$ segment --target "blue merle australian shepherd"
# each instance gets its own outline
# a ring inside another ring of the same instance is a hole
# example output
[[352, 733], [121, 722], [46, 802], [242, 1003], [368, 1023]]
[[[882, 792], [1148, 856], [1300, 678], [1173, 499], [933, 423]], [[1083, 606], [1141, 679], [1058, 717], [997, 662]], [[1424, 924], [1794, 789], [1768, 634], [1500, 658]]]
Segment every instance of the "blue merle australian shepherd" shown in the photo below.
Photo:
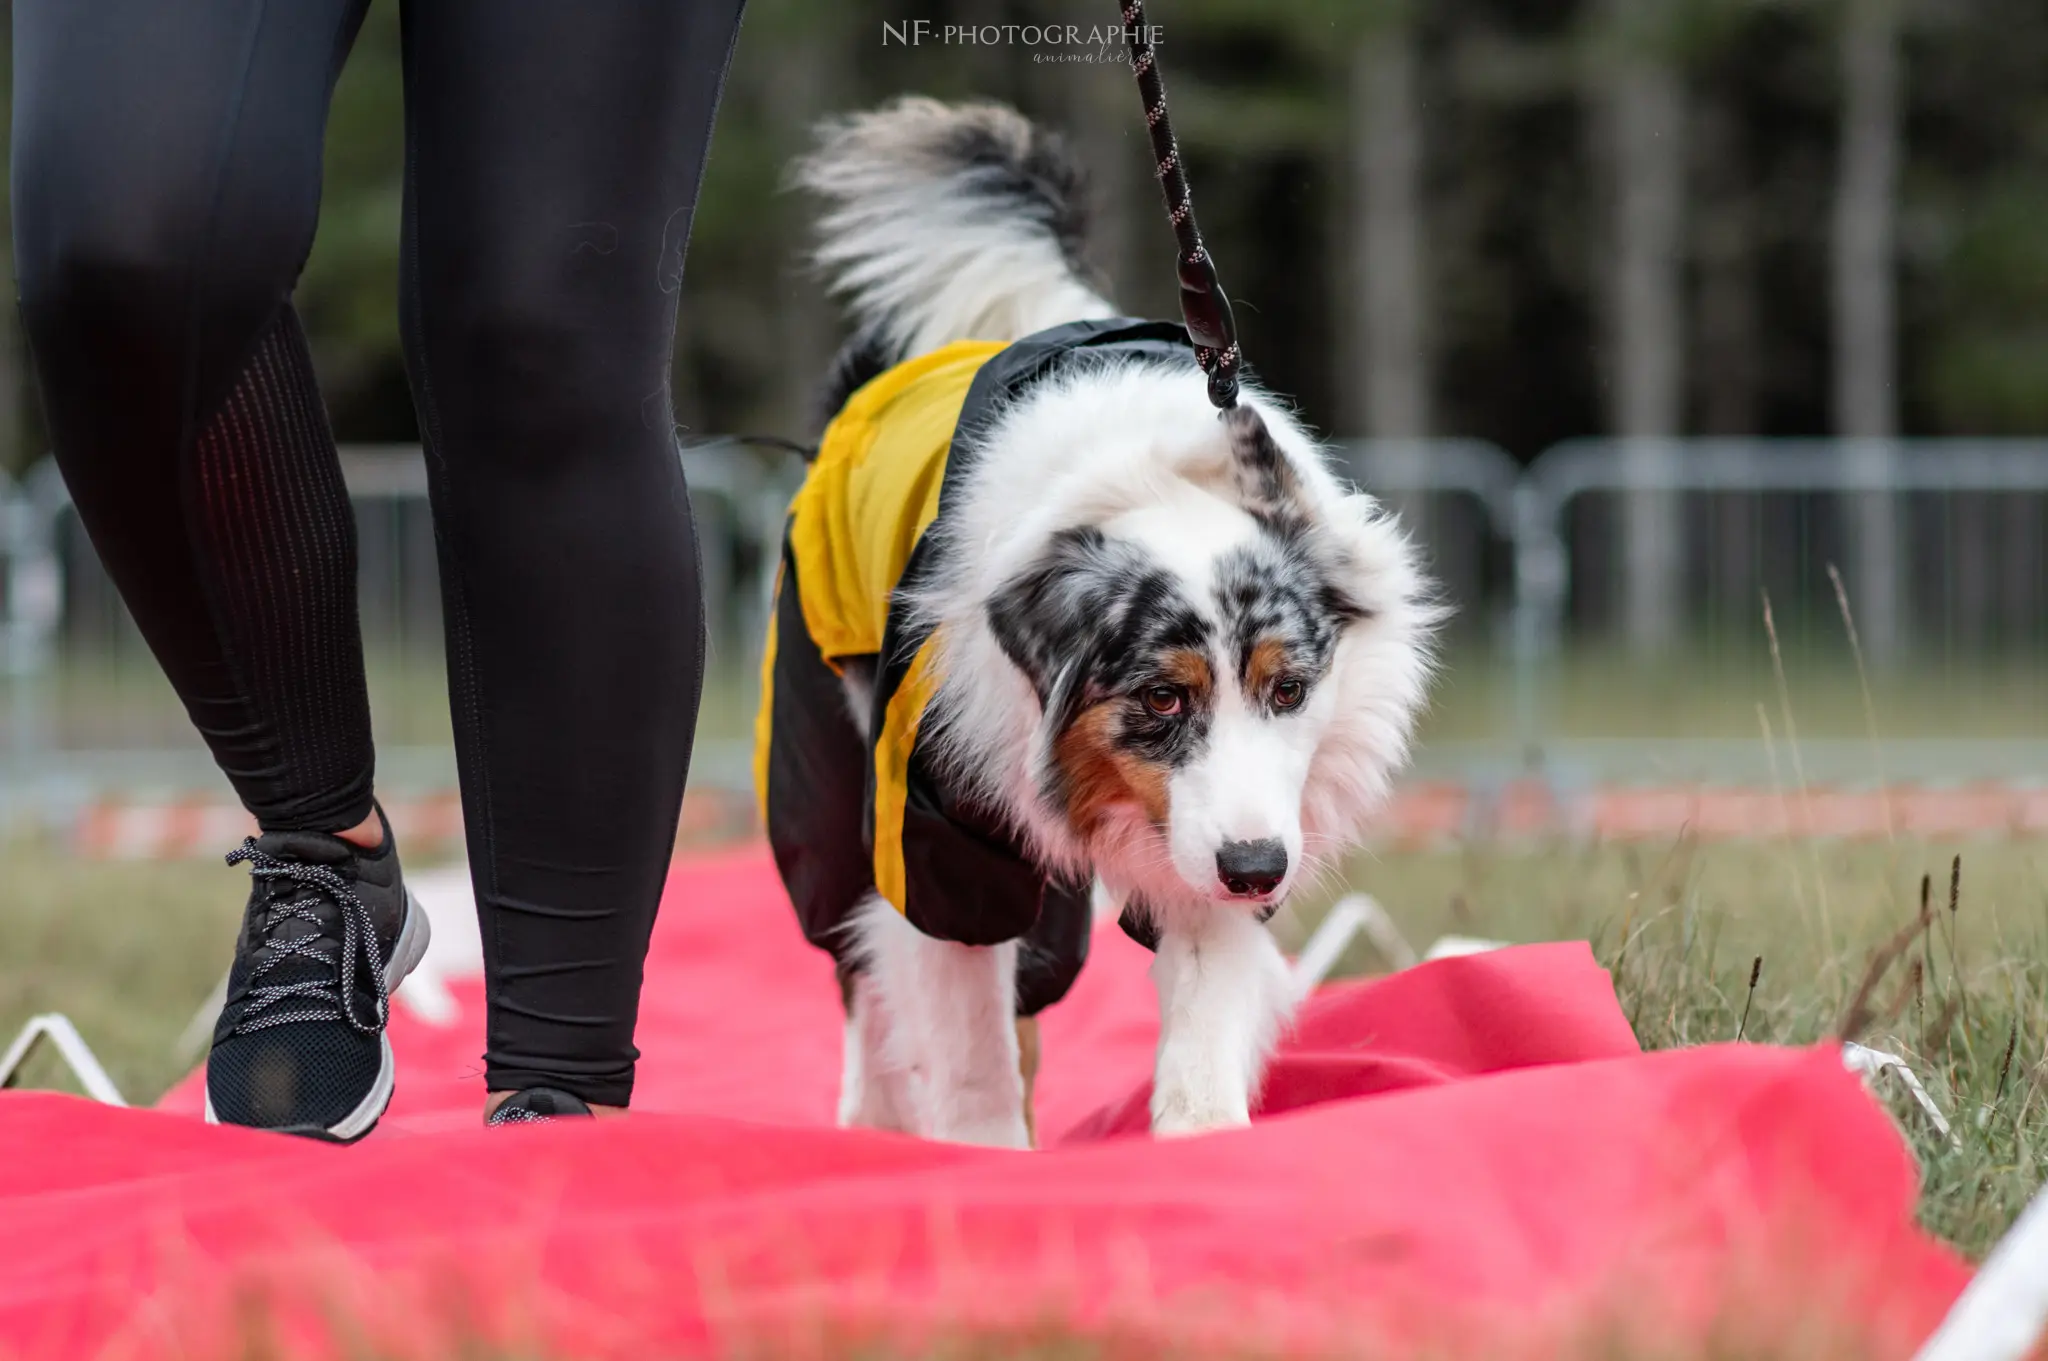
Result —
[[1292, 1003], [1287, 967], [1265, 924], [1288, 893], [1359, 841], [1401, 764], [1425, 693], [1434, 610], [1409, 541], [1372, 498], [1347, 489], [1286, 405], [1249, 384], [1237, 408], [1219, 417], [1181, 326], [1122, 317], [1082, 265], [1078, 176], [1055, 139], [1007, 108], [909, 99], [827, 124], [794, 178], [824, 204], [816, 260], [848, 306], [855, 332], [834, 366], [823, 441], [790, 514], [764, 671], [755, 772], [773, 851], [808, 938], [836, 958], [847, 1015], [841, 1122], [977, 1144], [1029, 1146], [1037, 1013], [1063, 996], [1081, 967], [1097, 907], [1152, 949], [1162, 1025], [1150, 1109], [1155, 1132], [1178, 1134], [1247, 1123], [1267, 1055]]

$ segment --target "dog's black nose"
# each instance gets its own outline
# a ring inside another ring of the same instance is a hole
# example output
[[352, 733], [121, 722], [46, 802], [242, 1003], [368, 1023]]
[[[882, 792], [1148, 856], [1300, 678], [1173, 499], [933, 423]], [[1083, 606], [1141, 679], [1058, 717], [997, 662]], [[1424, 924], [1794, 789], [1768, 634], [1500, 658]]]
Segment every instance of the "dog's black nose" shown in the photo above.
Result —
[[1216, 854], [1219, 879], [1234, 896], [1262, 897], [1272, 892], [1287, 874], [1288, 860], [1284, 844], [1276, 838], [1226, 843]]

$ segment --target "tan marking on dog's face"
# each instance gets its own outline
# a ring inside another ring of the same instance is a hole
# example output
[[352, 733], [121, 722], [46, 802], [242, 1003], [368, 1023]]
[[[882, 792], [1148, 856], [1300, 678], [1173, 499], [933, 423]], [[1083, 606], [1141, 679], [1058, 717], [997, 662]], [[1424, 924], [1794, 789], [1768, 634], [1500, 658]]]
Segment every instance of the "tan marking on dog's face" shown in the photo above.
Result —
[[1137, 805], [1155, 825], [1163, 825], [1167, 819], [1169, 769], [1124, 749], [1120, 741], [1122, 699], [1101, 702], [1085, 712], [1058, 737], [1053, 754], [1061, 769], [1068, 792], [1066, 816], [1073, 833], [1084, 838], [1093, 833], [1117, 805]]
[[1189, 692], [1190, 706], [1196, 708], [1203, 707], [1214, 682], [1208, 658], [1199, 652], [1187, 650], [1176, 650], [1167, 653], [1161, 658], [1159, 673], [1161, 682], [1180, 686]]
[[1246, 663], [1244, 681], [1246, 694], [1262, 699], [1270, 694], [1274, 686], [1291, 671], [1290, 658], [1285, 646], [1279, 639], [1265, 638], [1258, 642], [1252, 649]]
[[[1130, 699], [1119, 697], [1102, 701], [1084, 712], [1055, 742], [1055, 755], [1066, 781], [1068, 825], [1084, 838], [1096, 830], [1114, 806], [1138, 806], [1154, 826], [1165, 826], [1170, 814], [1170, 766], [1135, 751], [1125, 739], [1125, 723], [1135, 717]], [[1176, 649], [1159, 656], [1135, 703], [1142, 705], [1145, 691], [1160, 685], [1180, 689], [1184, 713], [1198, 712], [1211, 704], [1214, 678], [1208, 658], [1196, 650]]]

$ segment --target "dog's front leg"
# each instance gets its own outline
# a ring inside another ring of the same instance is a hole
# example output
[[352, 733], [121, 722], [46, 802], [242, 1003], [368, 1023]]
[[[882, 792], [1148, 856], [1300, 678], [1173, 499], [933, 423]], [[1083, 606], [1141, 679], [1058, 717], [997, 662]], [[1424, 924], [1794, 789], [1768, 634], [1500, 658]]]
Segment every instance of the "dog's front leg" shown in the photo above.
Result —
[[863, 1127], [913, 1134], [917, 1133], [909, 1073], [889, 1043], [890, 1020], [880, 988], [869, 974], [861, 973], [851, 978], [847, 992], [847, 1013], [838, 1122], [843, 1127]]
[[991, 947], [966, 946], [925, 936], [885, 903], [873, 899], [859, 917], [866, 981], [874, 987], [885, 1032], [880, 1041], [882, 1067], [907, 1074], [913, 1131], [933, 1140], [1026, 1149], [1032, 1142], [1023, 1107], [1025, 1097], [1015, 1007], [1018, 945], [1014, 942]]
[[1031, 1136], [1023, 1111], [1024, 1091], [1014, 1007], [1017, 944], [981, 947], [929, 940], [923, 953], [918, 1043], [924, 1055], [920, 1097], [921, 1119], [928, 1137], [945, 1141], [1024, 1149], [1031, 1146]]
[[1173, 1135], [1246, 1124], [1268, 1052], [1286, 1018], [1291, 1002], [1286, 961], [1268, 931], [1241, 906], [1205, 905], [1165, 915], [1152, 972], [1160, 1000], [1162, 1022], [1151, 1105], [1152, 1127], [1156, 1134]]

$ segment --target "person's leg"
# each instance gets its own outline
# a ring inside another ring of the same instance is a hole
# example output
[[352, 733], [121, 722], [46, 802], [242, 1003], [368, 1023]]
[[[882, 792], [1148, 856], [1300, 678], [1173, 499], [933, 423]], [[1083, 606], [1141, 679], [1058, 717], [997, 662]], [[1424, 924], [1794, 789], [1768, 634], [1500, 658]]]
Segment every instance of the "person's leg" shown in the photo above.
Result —
[[428, 457], [443, 575], [452, 707], [489, 989], [486, 1087], [493, 1093], [545, 1086], [609, 1107], [627, 1103], [637, 1054], [633, 1041], [645, 952], [672, 849], [700, 699], [704, 641], [698, 562], [668, 389], [675, 314], [692, 211], [742, 0], [411, 0], [404, 10], [409, 138], [402, 316]]
[[328, 96], [368, 0], [18, 0], [14, 12], [13, 208], [19, 299], [56, 455], [82, 520], [137, 623], [234, 789], [266, 831], [374, 829], [370, 724], [356, 616], [354, 527], [330, 432], [289, 295], [314, 236]]
[[411, 903], [372, 794], [373, 751], [356, 609], [354, 522], [303, 334], [288, 299], [314, 235], [328, 98], [362, 16], [364, 0], [17, 0], [15, 7], [14, 225], [20, 302], [55, 451], [83, 524], [190, 716], [262, 832], [231, 856], [254, 880], [207, 1066], [208, 1118], [347, 1141], [367, 1133], [389, 1103], [395, 1068], [384, 1029], [385, 996], [425, 950], [426, 919]]

